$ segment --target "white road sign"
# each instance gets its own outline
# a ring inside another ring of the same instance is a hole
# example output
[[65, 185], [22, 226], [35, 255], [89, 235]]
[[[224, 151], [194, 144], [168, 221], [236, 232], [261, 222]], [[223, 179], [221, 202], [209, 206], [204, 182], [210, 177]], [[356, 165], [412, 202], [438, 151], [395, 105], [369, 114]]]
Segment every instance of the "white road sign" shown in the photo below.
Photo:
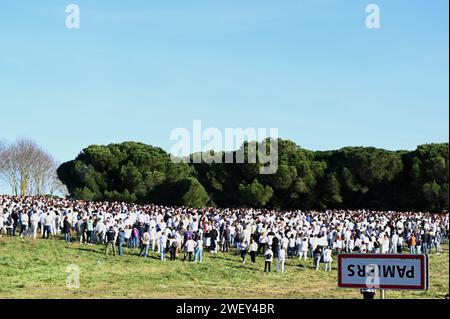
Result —
[[428, 257], [424, 255], [400, 254], [340, 254], [338, 257], [338, 287], [343, 288], [363, 288], [386, 289], [413, 290], [428, 290]]

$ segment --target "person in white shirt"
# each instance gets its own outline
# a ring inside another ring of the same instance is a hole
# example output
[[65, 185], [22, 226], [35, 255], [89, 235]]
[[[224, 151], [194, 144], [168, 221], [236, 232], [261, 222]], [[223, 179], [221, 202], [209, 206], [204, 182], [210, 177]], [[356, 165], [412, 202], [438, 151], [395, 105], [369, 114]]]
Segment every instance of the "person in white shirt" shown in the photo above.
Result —
[[404, 239], [402, 236], [399, 236], [397, 243], [396, 252], [400, 254], [401, 254], [403, 249]]
[[50, 213], [52, 220], [50, 227], [50, 232], [52, 236], [56, 235], [57, 234], [56, 219], [56, 213], [52, 210], [51, 209]]
[[296, 245], [296, 241], [294, 236], [292, 233], [288, 240], [288, 257], [294, 257], [295, 249]]
[[279, 251], [279, 252], [276, 265], [276, 271], [278, 274], [280, 267], [281, 269], [281, 273], [284, 273], [285, 267], [286, 254], [286, 250], [282, 247]]
[[308, 241], [307, 237], [303, 237], [300, 244], [300, 251], [299, 260], [303, 259], [305, 262], [307, 259], [308, 245]]
[[265, 264], [264, 272], [270, 272], [271, 270], [271, 264], [273, 260], [273, 256], [274, 254], [272, 250], [271, 251], [270, 246], [267, 246], [264, 254]]
[[27, 213], [26, 212], [22, 212], [20, 215], [21, 229], [20, 236], [23, 237], [27, 235], [28, 235], [28, 231], [29, 217]]
[[256, 256], [258, 249], [258, 245], [254, 239], [253, 238], [249, 247], [249, 252], [251, 259], [251, 263], [254, 264], [255, 264], [256, 260]]
[[30, 218], [31, 228], [31, 237], [34, 239], [36, 239], [38, 226], [40, 218], [37, 212], [33, 212]]
[[392, 240], [390, 248], [389, 253], [394, 253], [396, 252], [398, 243], [399, 237], [397, 233], [398, 232], [394, 232], [394, 234], [392, 236], [391, 240]]
[[145, 231], [142, 236], [140, 240], [141, 240], [141, 249], [140, 256], [144, 256], [144, 258], [146, 258], [148, 257], [148, 253], [150, 241], [150, 236], [148, 232], [149, 231]]
[[166, 251], [167, 241], [167, 237], [164, 232], [161, 232], [160, 236], [159, 237], [159, 244], [160, 260], [163, 261], [165, 260]]
[[1, 237], [5, 230], [5, 220], [6, 220], [2, 212], [0, 210], [0, 237]]
[[127, 247], [130, 248], [131, 246], [131, 239], [132, 229], [130, 225], [126, 225], [125, 228], [124, 232], [125, 234], [125, 242]]
[[332, 253], [332, 248], [331, 250], [328, 246], [324, 251], [324, 257], [325, 271], [331, 271], [332, 269], [332, 260], [333, 262]]
[[390, 243], [389, 237], [386, 233], [383, 238], [382, 238], [380, 243], [381, 245], [381, 253], [384, 254], [389, 253]]
[[185, 246], [185, 248], [187, 253], [188, 254], [184, 256], [184, 261], [185, 261], [187, 256], [189, 256], [189, 262], [191, 261], [193, 256], [194, 250], [196, 246], [197, 243], [191, 238], [190, 238], [186, 241]]
[[45, 217], [44, 227], [44, 231], [42, 235], [43, 239], [45, 237], [48, 239], [50, 237], [51, 233], [51, 228], [53, 224], [53, 218], [50, 213], [49, 211]]
[[42, 235], [44, 234], [45, 224], [45, 219], [47, 215], [47, 213], [46, 212], [42, 212], [40, 215], [40, 221], [39, 219], [40, 225], [40, 234]]
[[103, 243], [104, 241], [105, 236], [106, 232], [106, 227], [104, 223], [100, 220], [98, 220], [96, 225], [95, 228], [95, 234], [94, 236], [95, 242]]
[[154, 226], [149, 226], [149, 231], [151, 247], [151, 251], [155, 251], [156, 242], [157, 236], [156, 230]]

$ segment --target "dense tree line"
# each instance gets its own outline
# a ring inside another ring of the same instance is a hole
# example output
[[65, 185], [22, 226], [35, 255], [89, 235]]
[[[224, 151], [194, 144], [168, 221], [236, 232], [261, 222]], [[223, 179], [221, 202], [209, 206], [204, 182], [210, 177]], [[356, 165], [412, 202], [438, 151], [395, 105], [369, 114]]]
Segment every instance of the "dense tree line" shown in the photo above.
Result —
[[[356, 208], [441, 211], [448, 209], [449, 182], [449, 170], [448, 143], [420, 145], [413, 151], [391, 151], [369, 147], [348, 147], [333, 151], [312, 151], [301, 148], [291, 141], [278, 139], [279, 160], [277, 173], [264, 175], [259, 173], [260, 162], [235, 164], [217, 163], [174, 163], [168, 153], [161, 149], [139, 143], [130, 142], [105, 146], [91, 146], [82, 151], [75, 160], [65, 163], [58, 169], [59, 178], [64, 182], [73, 198], [88, 200], [115, 200], [140, 203], [152, 203], [189, 206], [252, 207], [317, 209], [334, 208]], [[230, 154], [236, 158], [238, 151], [247, 155], [250, 143], [244, 143], [240, 149]], [[226, 153], [221, 153], [225, 163]]]

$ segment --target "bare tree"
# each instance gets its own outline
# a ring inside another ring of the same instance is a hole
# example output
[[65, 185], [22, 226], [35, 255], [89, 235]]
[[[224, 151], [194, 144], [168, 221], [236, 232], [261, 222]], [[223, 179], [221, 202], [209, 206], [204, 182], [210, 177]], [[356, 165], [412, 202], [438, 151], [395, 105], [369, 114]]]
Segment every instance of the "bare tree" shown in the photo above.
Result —
[[58, 164], [50, 155], [40, 148], [37, 144], [32, 141], [24, 139], [19, 139], [14, 143], [0, 148], [0, 177], [10, 185], [13, 194], [22, 196], [29, 195], [42, 195], [55, 192], [64, 193], [63, 188], [57, 177], [56, 171]]

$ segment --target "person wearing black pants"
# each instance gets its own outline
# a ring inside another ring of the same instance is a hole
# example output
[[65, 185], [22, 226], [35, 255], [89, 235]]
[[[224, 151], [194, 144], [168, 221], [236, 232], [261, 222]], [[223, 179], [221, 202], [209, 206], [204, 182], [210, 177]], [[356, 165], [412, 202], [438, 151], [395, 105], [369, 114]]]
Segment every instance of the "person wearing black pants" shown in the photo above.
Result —
[[375, 289], [374, 289], [365, 288], [360, 290], [362, 295], [363, 295], [363, 299], [374, 299], [375, 295]]
[[250, 251], [250, 255], [252, 264], [255, 264], [256, 260], [256, 251]]
[[276, 236], [275, 236], [272, 241], [272, 251], [274, 255], [275, 258], [278, 258], [278, 254], [280, 243], [279, 238]]
[[172, 237], [170, 241], [170, 259], [171, 261], [175, 261], [177, 256], [176, 257], [177, 249], [178, 245], [177, 244], [176, 238]]
[[[190, 263], [193, 257], [193, 253], [196, 245], [196, 242], [191, 238], [190, 237], [186, 243], [185, 242], [185, 246], [186, 252]], [[184, 262], [186, 259], [186, 254], [184, 257]]]
[[251, 259], [252, 264], [255, 264], [256, 260], [256, 256], [258, 249], [258, 245], [254, 239], [253, 238], [249, 247], [249, 251]]
[[273, 251], [269, 248], [271, 247], [267, 247], [267, 248], [264, 255], [265, 261], [265, 267], [264, 272], [271, 272], [271, 264], [273, 260], [273, 255], [274, 257]]

